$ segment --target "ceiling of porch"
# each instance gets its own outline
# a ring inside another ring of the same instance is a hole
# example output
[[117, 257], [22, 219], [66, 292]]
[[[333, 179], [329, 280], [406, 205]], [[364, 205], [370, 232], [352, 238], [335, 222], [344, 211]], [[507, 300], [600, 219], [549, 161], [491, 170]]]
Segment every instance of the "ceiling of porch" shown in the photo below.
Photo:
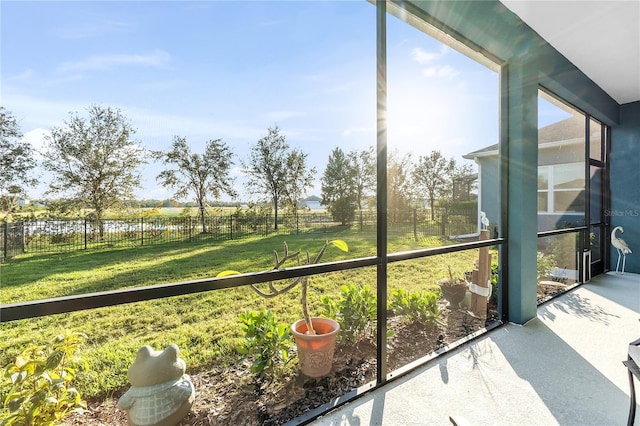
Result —
[[640, 100], [640, 0], [612, 1], [581, 1], [499, 0], [512, 11], [620, 104], [632, 102]]

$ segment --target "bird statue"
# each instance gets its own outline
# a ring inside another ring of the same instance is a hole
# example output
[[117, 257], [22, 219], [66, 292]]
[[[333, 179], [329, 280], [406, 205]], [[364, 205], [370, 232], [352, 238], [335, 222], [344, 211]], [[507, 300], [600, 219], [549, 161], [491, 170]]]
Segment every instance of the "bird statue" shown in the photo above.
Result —
[[[611, 235], [611, 243], [618, 253], [618, 259], [616, 267], [616, 272], [618, 273], [624, 274], [624, 272], [626, 261], [626, 255], [632, 253], [632, 251], [624, 240], [616, 236], [616, 231], [620, 231], [621, 235], [624, 231], [623, 227], [617, 226], [612, 230]], [[622, 268], [621, 272], [619, 272], [620, 260], [622, 256]]]
[[485, 230], [489, 228], [490, 222], [486, 215], [486, 213], [482, 211], [480, 211], [480, 215], [482, 227], [483, 230]]

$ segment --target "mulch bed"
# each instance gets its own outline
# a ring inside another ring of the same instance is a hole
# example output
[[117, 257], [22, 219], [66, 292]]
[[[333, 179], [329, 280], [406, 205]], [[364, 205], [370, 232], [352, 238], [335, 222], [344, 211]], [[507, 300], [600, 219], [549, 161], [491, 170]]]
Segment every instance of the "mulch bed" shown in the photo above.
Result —
[[[196, 399], [191, 411], [180, 425], [216, 426], [221, 425], [279, 425], [291, 420], [348, 392], [375, 380], [376, 368], [376, 348], [370, 341], [362, 341], [356, 344], [339, 345], [336, 349], [332, 374], [318, 379], [311, 379], [299, 373], [285, 377], [278, 383], [269, 383], [259, 380], [250, 371], [248, 362], [220, 369], [193, 374], [191, 377], [197, 392]], [[496, 319], [496, 309], [490, 307], [491, 316], [487, 321], [472, 317], [466, 310], [454, 310], [444, 309], [441, 325], [428, 327], [418, 323], [406, 323], [395, 317], [389, 317], [389, 326], [395, 333], [389, 340], [387, 368], [392, 371], [447, 345], [455, 342], [482, 328]], [[89, 402], [89, 409], [81, 415], [74, 415], [66, 419], [65, 424], [94, 426], [99, 425], [122, 426], [127, 425], [126, 414], [115, 407], [119, 394], [112, 397]]]

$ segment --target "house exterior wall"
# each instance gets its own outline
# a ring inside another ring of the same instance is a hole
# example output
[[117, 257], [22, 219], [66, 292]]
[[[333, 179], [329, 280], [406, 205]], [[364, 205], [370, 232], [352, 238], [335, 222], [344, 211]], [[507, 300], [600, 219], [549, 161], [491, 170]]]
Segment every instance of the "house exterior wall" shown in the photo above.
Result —
[[[478, 158], [479, 163], [480, 183], [479, 187], [480, 209], [486, 213], [492, 223], [497, 223], [500, 216], [500, 203], [499, 190], [500, 186], [499, 175], [499, 160], [497, 155]], [[584, 144], [576, 144], [571, 146], [562, 146], [539, 150], [538, 162], [540, 166], [574, 163], [584, 160]], [[584, 214], [574, 213], [561, 214], [547, 213], [538, 213], [538, 231], [544, 231], [584, 225]], [[535, 198], [532, 202], [536, 202]]]
[[[617, 226], [624, 227], [624, 234], [620, 236], [628, 243], [633, 253], [627, 256], [625, 270], [629, 272], [640, 273], [640, 169], [639, 165], [640, 161], [640, 102], [621, 105], [620, 124], [612, 128], [610, 163], [610, 179], [611, 197], [610, 210], [605, 212], [612, 229]], [[618, 257], [615, 249], [611, 247], [611, 270], [615, 269]]]
[[479, 210], [485, 212], [491, 224], [497, 224], [501, 216], [500, 209], [500, 187], [499, 160], [498, 156], [492, 156], [490, 157], [481, 157], [479, 164], [479, 201]]

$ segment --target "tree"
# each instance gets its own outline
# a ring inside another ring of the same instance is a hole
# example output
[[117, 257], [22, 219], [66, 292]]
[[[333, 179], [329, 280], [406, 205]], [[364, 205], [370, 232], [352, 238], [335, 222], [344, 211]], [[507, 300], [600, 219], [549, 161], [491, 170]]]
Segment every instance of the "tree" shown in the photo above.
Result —
[[413, 171], [412, 176], [416, 190], [426, 193], [431, 209], [431, 221], [435, 220], [434, 211], [435, 200], [445, 196], [451, 187], [451, 179], [456, 167], [456, 163], [454, 159], [446, 159], [440, 151], [433, 151], [427, 156], [420, 156], [417, 164]]
[[[130, 139], [136, 131], [119, 109], [96, 105], [92, 105], [87, 108], [88, 118], [81, 117], [76, 113], [71, 113], [69, 120], [64, 123], [66, 127], [52, 128], [51, 135], [46, 138], [47, 148], [44, 153], [43, 167], [52, 173], [52, 179], [48, 193], [65, 195], [76, 207], [93, 209], [92, 215], [98, 220], [102, 219], [105, 212], [125, 200], [133, 198], [133, 191], [140, 183], [139, 165], [145, 163], [145, 150]], [[99, 237], [103, 238], [103, 229], [101, 225]]]
[[332, 216], [333, 220], [338, 221], [345, 225], [353, 220], [355, 215], [356, 201], [356, 193], [355, 168], [349, 157], [337, 146], [331, 153], [321, 181], [321, 192], [322, 197], [321, 204], [325, 205]]
[[274, 213], [274, 228], [278, 230], [278, 209], [280, 204], [297, 206], [298, 199], [308, 188], [312, 187], [312, 179], [316, 172], [315, 168], [308, 169], [306, 163], [307, 155], [296, 149], [291, 149], [288, 144], [284, 135], [280, 134], [280, 129], [276, 126], [272, 128], [268, 128], [267, 135], [260, 139], [251, 149], [249, 160], [242, 163], [248, 179], [245, 185], [251, 194], [263, 194], [273, 203]]
[[286, 169], [288, 172], [288, 176], [285, 187], [283, 202], [284, 207], [288, 208], [293, 214], [297, 215], [298, 208], [298, 204], [307, 189], [313, 187], [313, 177], [316, 172], [315, 167], [308, 171], [306, 163], [308, 155], [298, 150], [292, 149], [286, 159]]
[[451, 195], [452, 201], [469, 201], [473, 190], [477, 189], [477, 176], [475, 176], [475, 170], [472, 164], [466, 163], [456, 165], [451, 175], [451, 182], [452, 186], [451, 191]]
[[392, 223], [396, 223], [405, 219], [409, 211], [411, 199], [411, 187], [410, 174], [412, 167], [412, 159], [410, 153], [401, 157], [398, 151], [394, 151], [389, 152], [387, 163], [387, 202], [388, 220]]
[[[348, 154], [351, 165], [354, 173], [355, 201], [357, 209], [362, 213], [363, 203], [366, 197], [371, 194], [375, 194], [376, 188], [376, 179], [377, 175], [376, 168], [376, 160], [374, 148], [371, 145], [369, 148], [358, 151], [354, 150]], [[360, 218], [360, 229], [363, 226], [361, 213]]]
[[186, 198], [189, 193], [193, 193], [200, 211], [200, 217], [202, 229], [202, 233], [206, 233], [205, 216], [205, 209], [209, 195], [216, 199], [220, 198], [221, 194], [225, 193], [233, 197], [238, 196], [233, 187], [233, 179], [229, 176], [231, 167], [234, 163], [231, 159], [233, 154], [231, 150], [221, 139], [209, 140], [206, 144], [205, 152], [202, 154], [192, 153], [184, 137], [175, 136], [173, 142], [171, 150], [159, 155], [165, 164], [174, 167], [162, 171], [156, 178], [162, 185], [175, 191], [174, 196], [179, 199]]
[[0, 197], [2, 197], [7, 211], [11, 212], [15, 206], [18, 196], [24, 195], [24, 186], [33, 186], [36, 182], [35, 178], [30, 177], [30, 172], [35, 168], [36, 164], [33, 154], [33, 150], [30, 144], [22, 139], [22, 135], [16, 120], [12, 113], [0, 106]]

